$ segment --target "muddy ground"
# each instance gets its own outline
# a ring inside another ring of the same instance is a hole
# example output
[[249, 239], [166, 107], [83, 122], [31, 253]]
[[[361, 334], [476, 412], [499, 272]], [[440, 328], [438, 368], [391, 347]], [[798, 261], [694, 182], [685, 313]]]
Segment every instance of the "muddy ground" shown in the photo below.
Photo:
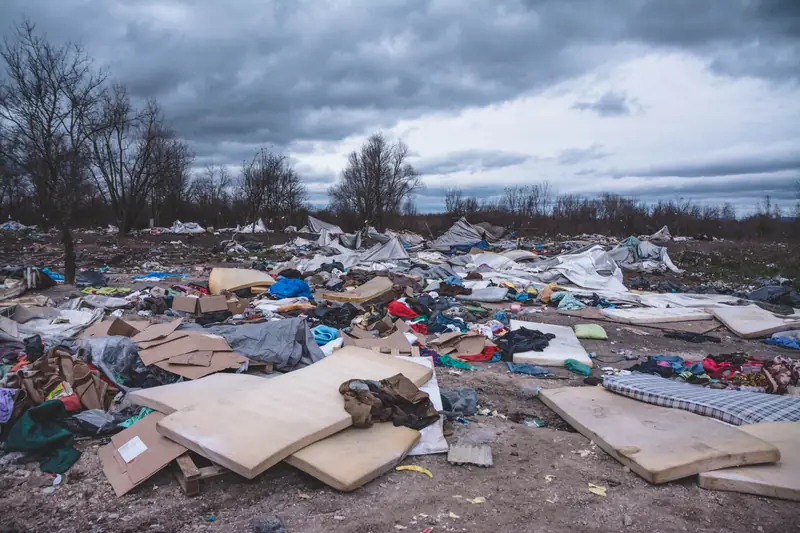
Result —
[[[566, 424], [536, 398], [537, 387], [583, 386], [583, 379], [561, 368], [553, 371], [568, 380], [545, 380], [508, 373], [502, 364], [477, 363], [477, 372], [436, 370], [441, 389], [471, 386], [478, 390], [480, 404], [506, 416], [521, 413], [546, 420], [546, 428], [531, 428], [499, 416], [475, 416], [469, 425], [453, 424], [448, 440], [491, 444], [495, 466], [488, 468], [449, 465], [444, 455], [407, 458], [403, 463], [423, 466], [432, 472], [433, 478], [414, 472], [390, 472], [352, 493], [343, 494], [282, 463], [251, 482], [231, 474], [204, 482], [200, 496], [186, 497], [169, 470], [164, 470], [127, 495], [117, 499], [104, 476], [96, 453], [103, 440], [82, 440], [76, 445], [84, 454], [55, 490], [50, 489], [54, 478], [40, 472], [36, 463], [0, 465], [0, 531], [127, 532], [250, 532], [252, 521], [269, 514], [281, 517], [289, 532], [384, 532], [401, 531], [512, 532], [614, 531], [679, 532], [784, 532], [798, 530], [797, 503], [700, 489], [693, 478], [654, 487], [628, 470]], [[745, 352], [763, 359], [791, 353], [753, 341], [740, 341], [723, 328], [710, 334], [721, 337], [722, 344], [693, 344], [663, 337], [661, 330], [636, 327], [651, 334], [643, 337], [604, 321], [610, 341], [583, 341], [587, 350], [601, 356], [613, 356], [612, 350], [629, 350], [639, 356], [667, 354], [694, 360], [711, 353]], [[228, 261], [209, 253], [210, 244], [202, 241], [174, 256], [200, 280], [208, 261]], [[119, 251], [140, 264], [150, 259], [150, 250], [165, 248], [172, 237], [159, 243], [147, 242]], [[535, 317], [542, 322], [570, 325], [583, 321], [548, 311]], [[90, 266], [91, 256], [107, 253], [108, 245], [87, 244], [80, 266]], [[588, 492], [588, 482], [608, 488], [606, 498]], [[113, 274], [114, 285], [127, 285], [129, 274]], [[68, 295], [70, 288], [50, 289], [54, 297]], [[601, 366], [627, 367], [633, 362], [625, 362]], [[486, 503], [468, 502], [482, 495]]]

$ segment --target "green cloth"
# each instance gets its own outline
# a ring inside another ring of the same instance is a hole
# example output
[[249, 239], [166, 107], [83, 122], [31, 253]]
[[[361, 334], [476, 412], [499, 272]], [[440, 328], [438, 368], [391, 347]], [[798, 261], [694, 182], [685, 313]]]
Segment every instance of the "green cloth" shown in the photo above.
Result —
[[462, 361], [451, 357], [447, 355], [443, 355], [439, 357], [440, 363], [444, 366], [462, 369], [467, 370], [475, 370], [477, 368]]
[[74, 437], [72, 433], [60, 426], [56, 421], [66, 417], [67, 413], [64, 403], [59, 400], [50, 400], [28, 410], [24, 413], [11, 429], [7, 438], [6, 447], [7, 451], [19, 451], [36, 453], [40, 459], [40, 469], [45, 472], [61, 474], [67, 471], [80, 457], [80, 452], [73, 448]]
[[588, 376], [591, 374], [591, 367], [574, 359], [567, 359], [564, 364], [567, 369], [573, 372], [581, 375]]
[[609, 340], [606, 332], [601, 325], [593, 324], [578, 324], [573, 326], [574, 332], [579, 339], [602, 340]]
[[122, 427], [127, 428], [131, 426], [152, 412], [153, 412], [153, 409], [144, 407], [139, 411], [139, 413], [120, 423], [118, 425]]

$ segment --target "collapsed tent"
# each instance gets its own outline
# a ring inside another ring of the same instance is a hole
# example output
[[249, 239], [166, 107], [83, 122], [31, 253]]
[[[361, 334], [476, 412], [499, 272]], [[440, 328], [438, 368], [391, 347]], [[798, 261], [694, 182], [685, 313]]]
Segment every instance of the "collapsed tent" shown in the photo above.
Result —
[[362, 243], [361, 232], [357, 232], [353, 234], [344, 234], [340, 235], [340, 241], [342, 244], [344, 246], [351, 249], [356, 249], [360, 248]]
[[365, 252], [359, 259], [363, 262], [390, 260], [408, 260], [409, 256], [403, 245], [397, 237], [393, 237], [383, 244], [377, 244]]
[[660, 230], [656, 232], [651, 235], [645, 235], [639, 236], [639, 240], [645, 240], [661, 242], [668, 242], [672, 240], [672, 236], [667, 226], [665, 224]]
[[169, 230], [169, 232], [177, 234], [199, 234], [207, 232], [202, 226], [195, 222], [183, 223], [179, 220], [176, 220], [175, 222]]
[[502, 238], [506, 231], [504, 227], [491, 224], [487, 222], [481, 222], [473, 225], [474, 227], [482, 229], [488, 234], [495, 238], [492, 240], [499, 240]]
[[622, 272], [609, 253], [604, 250], [600, 245], [592, 245], [587, 247], [557, 256], [550, 259], [533, 264], [532, 271], [537, 273], [537, 278], [541, 281], [547, 283], [572, 283], [580, 287], [596, 290], [602, 290], [614, 292], [628, 292], [622, 281], [623, 277]]
[[265, 233], [268, 231], [261, 218], [257, 222], [241, 227], [237, 226], [236, 231], [240, 233]]
[[327, 223], [313, 217], [309, 215], [308, 220], [308, 227], [312, 233], [320, 233], [324, 230], [331, 234], [335, 234], [340, 235], [345, 233], [339, 226], [332, 224]]
[[642, 241], [635, 237], [631, 236], [624, 240], [616, 247], [608, 253], [615, 262], [622, 268], [629, 271], [650, 272], [669, 270], [676, 273], [683, 272], [673, 264], [668, 254], [667, 248], [658, 246], [647, 241]]
[[466, 219], [462, 217], [443, 235], [431, 243], [430, 248], [434, 250], [441, 250], [445, 251], [454, 248], [468, 248], [479, 244], [484, 241], [489, 242], [494, 242], [498, 240], [492, 233], [481, 227], [470, 224]]
[[367, 237], [380, 243], [385, 243], [394, 237], [398, 238], [403, 245], [409, 248], [413, 248], [422, 244], [426, 241], [421, 235], [415, 233], [403, 231], [399, 232], [388, 230], [384, 233], [380, 233], [373, 226], [368, 226], [366, 233]]

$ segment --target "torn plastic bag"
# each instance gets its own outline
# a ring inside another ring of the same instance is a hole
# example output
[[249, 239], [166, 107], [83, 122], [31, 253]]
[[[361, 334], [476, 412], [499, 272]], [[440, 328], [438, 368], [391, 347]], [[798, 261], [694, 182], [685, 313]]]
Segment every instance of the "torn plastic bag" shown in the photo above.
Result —
[[60, 425], [74, 434], [91, 437], [98, 437], [109, 436], [119, 432], [124, 429], [118, 425], [119, 421], [115, 416], [98, 409], [92, 409], [79, 412], [61, 421]]
[[276, 370], [286, 372], [312, 364], [324, 358], [324, 354], [317, 344], [305, 318], [298, 317], [256, 324], [230, 325], [217, 325], [201, 328], [191, 324], [182, 325], [179, 329], [201, 329], [206, 332], [224, 337], [235, 352], [255, 360], [273, 363]]
[[145, 388], [175, 382], [178, 377], [154, 367], [145, 366], [138, 354], [138, 347], [130, 338], [119, 336], [107, 336], [105, 337], [88, 337], [80, 340], [80, 345], [82, 356], [85, 360], [101, 370], [105, 376], [121, 390], [127, 392], [132, 388], [140, 387]]

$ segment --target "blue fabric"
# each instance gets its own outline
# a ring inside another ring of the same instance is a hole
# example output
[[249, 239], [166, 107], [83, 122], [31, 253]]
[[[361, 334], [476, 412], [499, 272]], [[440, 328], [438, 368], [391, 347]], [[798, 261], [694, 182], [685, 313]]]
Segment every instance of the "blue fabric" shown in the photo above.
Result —
[[692, 364], [689, 364], [683, 360], [680, 356], [665, 356], [655, 356], [651, 359], [658, 361], [663, 361], [668, 362], [675, 373], [678, 374], [687, 370], [696, 375], [703, 374], [705, 371], [701, 362], [697, 362]]
[[557, 308], [560, 310], [566, 310], [570, 311], [583, 309], [587, 306], [582, 302], [576, 299], [575, 296], [567, 292], [559, 292], [552, 294], [550, 301], [558, 304]]
[[487, 362], [492, 363], [500, 362], [502, 358], [501, 353], [499, 352], [495, 352], [494, 356]]
[[546, 376], [552, 374], [551, 370], [545, 368], [537, 365], [533, 365], [524, 363], [520, 364], [514, 364], [510, 362], [507, 362], [508, 367], [510, 372], [524, 374], [534, 376]]
[[319, 325], [311, 329], [311, 331], [317, 344], [321, 346], [326, 344], [338, 338], [339, 337], [339, 333], [338, 329], [324, 325]]
[[42, 271], [42, 272], [49, 276], [52, 280], [57, 281], [64, 281], [65, 279], [63, 275], [52, 271], [47, 267], [44, 268], [40, 270]]
[[465, 327], [464, 321], [459, 319], [452, 319], [441, 313], [437, 313], [428, 325], [428, 331], [432, 333], [440, 333], [450, 331], [446, 326], [451, 325], [458, 327], [459, 331], [463, 331]]
[[444, 280], [445, 285], [446, 284], [451, 285], [455, 285], [463, 287], [464, 286], [463, 281], [459, 276], [451, 276]]
[[149, 272], [145, 275], [135, 276], [134, 275], [133, 280], [142, 280], [150, 278], [166, 279], [169, 278], [184, 278], [188, 276], [186, 274], [178, 273], [156, 272]]
[[309, 286], [304, 280], [281, 277], [279, 277], [278, 281], [270, 287], [270, 294], [275, 297], [280, 299], [284, 298], [301, 297], [312, 299], [314, 299]]
[[766, 344], [777, 346], [790, 349], [800, 350], [800, 342], [792, 338], [788, 337], [774, 337], [769, 339], [765, 339], [763, 342]]
[[527, 292], [521, 292], [517, 294], [516, 293], [515, 300], [520, 301], [526, 301], [530, 298]]

